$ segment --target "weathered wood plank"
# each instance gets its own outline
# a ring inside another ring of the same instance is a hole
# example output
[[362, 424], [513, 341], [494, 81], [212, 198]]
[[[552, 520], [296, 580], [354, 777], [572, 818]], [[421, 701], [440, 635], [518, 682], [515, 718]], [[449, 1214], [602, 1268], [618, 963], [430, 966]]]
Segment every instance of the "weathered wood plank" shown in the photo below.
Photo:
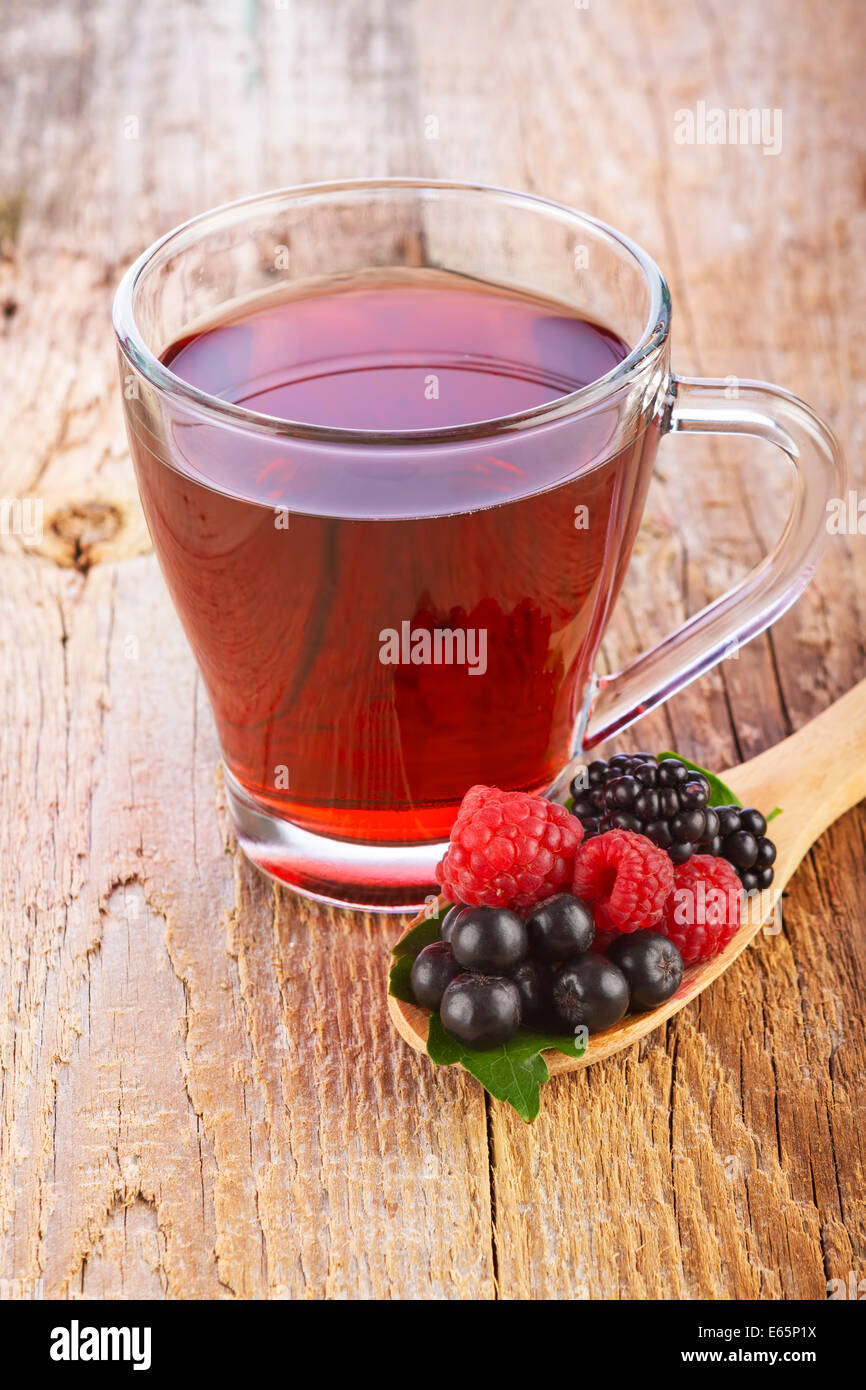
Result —
[[[84, 581], [38, 566], [48, 619], [20, 637], [5, 668], [4, 691], [20, 701], [7, 758], [29, 774], [7, 790], [2, 862], [20, 866], [3, 884], [9, 990], [3, 1050], [4, 1156], [3, 1212], [14, 1220], [3, 1236], [14, 1277], [44, 1278], [47, 1294], [86, 1291], [105, 1287], [112, 1267], [129, 1295], [158, 1288], [169, 1296], [384, 1295], [394, 1288], [432, 1295], [482, 1296], [492, 1288], [484, 1105], [465, 1080], [432, 1074], [393, 1046], [382, 987], [387, 927], [379, 918], [342, 919], [279, 892], [224, 843], [215, 809], [216, 745], [187, 648], [148, 557], [119, 566], [97, 566]], [[34, 565], [7, 560], [4, 605], [7, 632], [26, 606]], [[37, 786], [45, 818], [34, 828], [28, 802]], [[111, 1264], [121, 1234], [126, 1242], [120, 1266]], [[135, 1206], [133, 1228], [121, 1217]]]

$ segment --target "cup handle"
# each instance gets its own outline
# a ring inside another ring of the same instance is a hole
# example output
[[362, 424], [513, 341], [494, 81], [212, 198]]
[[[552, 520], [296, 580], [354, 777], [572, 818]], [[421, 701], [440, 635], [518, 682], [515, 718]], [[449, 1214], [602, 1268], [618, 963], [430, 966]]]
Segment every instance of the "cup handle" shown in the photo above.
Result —
[[777, 386], [757, 381], [738, 381], [734, 400], [730, 380], [671, 377], [662, 424], [665, 433], [733, 433], [770, 441], [780, 448], [795, 469], [796, 489], [791, 513], [777, 545], [742, 581], [686, 622], [682, 627], [614, 675], [596, 678], [580, 747], [587, 749], [613, 736], [715, 665], [726, 655], [765, 630], [793, 604], [814, 573], [828, 535], [828, 501], [843, 494], [846, 467], [833, 434], [804, 402]]

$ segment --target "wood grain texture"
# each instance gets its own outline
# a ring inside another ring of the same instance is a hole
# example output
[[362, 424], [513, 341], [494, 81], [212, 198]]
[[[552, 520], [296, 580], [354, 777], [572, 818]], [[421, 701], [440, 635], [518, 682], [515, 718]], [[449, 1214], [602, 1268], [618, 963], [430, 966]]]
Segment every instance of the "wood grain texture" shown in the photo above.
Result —
[[[674, 362], [681, 372], [770, 377], [810, 399], [839, 433], [861, 491], [866, 384], [866, 286], [861, 265], [866, 203], [862, 5], [843, 0], [820, 17], [806, 1], [701, 5], [450, 0], [296, 0], [48, 5], [7, 0], [0, 58], [0, 498], [36, 497], [44, 506], [42, 540], [0, 535], [0, 989], [0, 1279], [41, 1280], [45, 1294], [75, 1297], [825, 1297], [826, 1279], [864, 1273], [864, 810], [851, 813], [818, 842], [785, 897], [785, 926], [660, 1032], [585, 1073], [552, 1080], [531, 1128], [458, 1076], [436, 1073], [393, 1035], [381, 983], [392, 923], [313, 908], [259, 878], [239, 856], [225, 821], [211, 718], [148, 546], [127, 456], [108, 320], [113, 287], [123, 266], [159, 233], [202, 208], [270, 186], [338, 176], [419, 173], [525, 187], [582, 207], [633, 234], [666, 269], [675, 299]], [[778, 741], [865, 675], [863, 537], [842, 537], [798, 607], [766, 636], [643, 723], [639, 740], [727, 767]], [[786, 480], [758, 445], [692, 439], [664, 445], [628, 584], [604, 643], [613, 669], [747, 569], [782, 525]], [[674, 144], [674, 112], [697, 103], [782, 109], [783, 151]]]

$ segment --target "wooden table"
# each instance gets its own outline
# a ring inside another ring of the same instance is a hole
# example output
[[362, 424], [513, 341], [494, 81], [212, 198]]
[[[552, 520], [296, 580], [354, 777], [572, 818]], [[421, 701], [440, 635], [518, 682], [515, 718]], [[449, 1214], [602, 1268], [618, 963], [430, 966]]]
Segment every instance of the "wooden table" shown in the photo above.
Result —
[[[383, 979], [395, 920], [321, 910], [262, 879], [237, 852], [224, 809], [212, 717], [149, 547], [128, 462], [108, 318], [120, 271], [155, 236], [197, 210], [265, 187], [340, 176], [416, 173], [500, 183], [544, 193], [610, 220], [648, 247], [672, 281], [678, 370], [774, 378], [810, 400], [837, 429], [861, 486], [866, 387], [864, 47], [866, 14], [859, 0], [726, 5], [467, 0], [98, 3], [42, 7], [6, 0], [0, 131], [0, 296], [3, 336], [2, 497], [34, 496], [44, 504], [43, 540], [4, 535], [0, 560], [1, 1099], [0, 1274], [16, 1292], [75, 1297], [825, 1298], [827, 1280], [864, 1271], [864, 810], [840, 821], [807, 859], [786, 898], [784, 933], [761, 939], [713, 989], [661, 1031], [607, 1063], [548, 1084], [539, 1120], [528, 1128], [454, 1070], [438, 1073], [397, 1039], [388, 1022]], [[665, 632], [751, 565], [781, 528], [788, 482], [761, 445], [694, 441], [664, 444], [629, 582], [604, 645], [610, 668]], [[722, 767], [779, 740], [864, 675], [864, 539], [840, 536], [805, 598], [775, 629], [645, 722], [638, 739]], [[782, 109], [783, 151], [675, 143], [675, 112], [701, 102]]]

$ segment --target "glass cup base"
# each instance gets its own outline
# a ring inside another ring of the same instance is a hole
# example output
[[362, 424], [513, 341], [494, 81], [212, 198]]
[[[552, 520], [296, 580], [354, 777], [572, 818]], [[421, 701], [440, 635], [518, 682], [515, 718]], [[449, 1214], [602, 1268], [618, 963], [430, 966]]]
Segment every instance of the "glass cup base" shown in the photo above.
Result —
[[247, 858], [264, 873], [307, 898], [333, 906], [387, 913], [404, 913], [422, 909], [429, 898], [437, 896], [436, 866], [447, 849], [447, 842], [397, 846], [362, 844], [318, 835], [263, 810], [223, 765], [227, 798], [239, 843]]

